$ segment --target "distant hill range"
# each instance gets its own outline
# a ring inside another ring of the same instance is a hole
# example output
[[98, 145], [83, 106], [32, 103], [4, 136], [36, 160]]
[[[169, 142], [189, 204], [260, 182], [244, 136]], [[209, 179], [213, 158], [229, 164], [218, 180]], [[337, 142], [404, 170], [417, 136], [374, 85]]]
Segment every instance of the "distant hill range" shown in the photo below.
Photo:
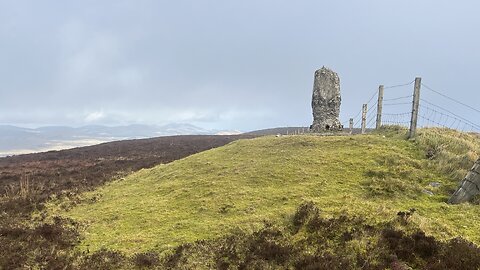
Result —
[[119, 140], [147, 138], [176, 135], [228, 135], [239, 134], [242, 132], [236, 131], [208, 130], [189, 124], [175, 124], [177, 123], [160, 126], [148, 125], [108, 126], [92, 125], [75, 128], [64, 126], [51, 126], [36, 128], [26, 128], [9, 125], [0, 125], [0, 156], [12, 155], [44, 151], [65, 149], [70, 148], [91, 145], [106, 142]]
[[283, 135], [299, 133], [305, 133], [309, 132], [309, 127], [278, 127], [274, 128], [271, 128], [259, 130], [251, 131], [244, 134], [255, 135], [263, 136], [268, 135], [276, 135], [278, 134]]
[[[275, 128], [272, 128], [253, 131], [248, 132], [243, 134], [260, 136], [273, 135], [286, 135], [299, 134], [310, 133], [310, 131], [309, 127], [279, 127]], [[361, 133], [361, 129], [357, 128], [353, 128], [353, 134], [357, 134]], [[350, 132], [350, 130], [346, 128], [342, 131], [346, 133]], [[373, 129], [367, 129], [367, 132], [369, 132]]]

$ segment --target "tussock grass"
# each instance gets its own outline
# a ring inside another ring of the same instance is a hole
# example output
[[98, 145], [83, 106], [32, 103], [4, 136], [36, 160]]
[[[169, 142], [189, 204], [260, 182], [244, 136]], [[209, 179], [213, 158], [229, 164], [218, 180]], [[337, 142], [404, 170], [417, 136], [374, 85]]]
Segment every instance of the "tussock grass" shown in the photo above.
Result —
[[[473, 164], [480, 156], [480, 134], [476, 133], [468, 133], [446, 128], [422, 128], [417, 131], [417, 137], [414, 141], [418, 148], [425, 153], [425, 157], [432, 161], [431, 165], [435, 166], [435, 169], [439, 170], [451, 178], [460, 181], [466, 174]], [[377, 134], [398, 139], [407, 138], [407, 128], [399, 126], [387, 126], [374, 133]]]
[[[457, 187], [459, 182], [463, 179], [473, 164], [480, 156], [480, 134], [476, 133], [467, 133], [445, 128], [423, 128], [418, 130], [418, 135], [413, 142], [424, 154], [426, 158], [430, 160], [428, 164], [431, 170], [435, 170], [441, 172], [451, 180], [450, 185], [444, 187], [446, 193], [453, 193]], [[407, 139], [407, 129], [399, 126], [384, 127], [376, 133], [390, 138], [403, 139]], [[475, 201], [479, 201], [477, 197]]]
[[[480, 208], [467, 204], [451, 206], [445, 203], [457, 183], [452, 177], [453, 173], [462, 173], [444, 169], [440, 170], [444, 157], [464, 165], [461, 152], [467, 148], [474, 149], [479, 145], [467, 135], [457, 145], [449, 146], [447, 140], [459, 137], [453, 134], [446, 137], [442, 135], [443, 130], [423, 130], [415, 142], [404, 140], [401, 129], [389, 130], [379, 134], [359, 136], [295, 136], [267, 137], [233, 142], [226, 146], [200, 153], [178, 161], [137, 172], [120, 181], [113, 182], [94, 192], [84, 194], [84, 203], [71, 207], [60, 207], [66, 201], [50, 203], [50, 212], [75, 219], [84, 224], [83, 240], [80, 249], [93, 251], [105, 248], [120, 250], [128, 254], [150, 251], [163, 252], [181, 244], [203, 239], [214, 239], [235, 231], [255, 232], [262, 227], [264, 219], [284, 225], [301, 202], [312, 201], [321, 209], [323, 218], [331, 218], [341, 215], [362, 217], [366, 224], [376, 225], [385, 223], [399, 212], [415, 208], [415, 213], [408, 221], [428, 234], [444, 240], [459, 236], [480, 244]], [[425, 156], [429, 149], [447, 143], [432, 159]], [[431, 187], [432, 182], [439, 182], [441, 187]], [[426, 194], [427, 190], [433, 192], [433, 196]]]
[[465, 133], [449, 129], [430, 128], [420, 130], [419, 136], [417, 140], [419, 147], [426, 152], [427, 157], [433, 161], [437, 167], [449, 176], [459, 181], [464, 177], [473, 164], [478, 158], [480, 154], [480, 140], [477, 134]]

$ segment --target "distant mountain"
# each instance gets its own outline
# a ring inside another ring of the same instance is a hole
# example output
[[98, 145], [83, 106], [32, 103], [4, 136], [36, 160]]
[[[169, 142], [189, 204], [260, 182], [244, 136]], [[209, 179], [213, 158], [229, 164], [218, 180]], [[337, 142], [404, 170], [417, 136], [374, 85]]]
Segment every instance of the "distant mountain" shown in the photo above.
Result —
[[262, 135], [260, 136], [269, 135], [275, 135], [279, 134], [284, 135], [298, 133], [308, 133], [309, 131], [309, 127], [279, 127], [275, 128], [272, 128], [259, 130], [251, 131], [244, 134], [253, 135]]
[[[310, 133], [309, 127], [276, 127], [278, 128], [273, 128], [258, 130], [243, 133], [243, 134], [250, 135], [264, 136], [267, 135], [274, 135], [281, 134], [279, 135], [297, 134], [301, 134]], [[352, 129], [353, 134], [357, 134], [361, 133], [361, 129], [357, 128]], [[344, 129], [343, 132], [336, 133], [339, 134], [344, 133], [348, 133], [351, 131], [348, 129]], [[367, 132], [369, 132], [373, 130], [367, 128]]]
[[50, 126], [35, 128], [25, 128], [8, 125], [0, 125], [0, 156], [4, 156], [8, 155], [70, 148], [95, 144], [105, 142], [119, 140], [145, 138], [176, 135], [205, 135], [228, 134], [239, 134], [242, 132], [234, 131], [207, 130], [190, 124], [173, 123], [161, 126], [151, 125], [144, 125], [112, 126], [91, 125], [76, 128], [64, 126]]

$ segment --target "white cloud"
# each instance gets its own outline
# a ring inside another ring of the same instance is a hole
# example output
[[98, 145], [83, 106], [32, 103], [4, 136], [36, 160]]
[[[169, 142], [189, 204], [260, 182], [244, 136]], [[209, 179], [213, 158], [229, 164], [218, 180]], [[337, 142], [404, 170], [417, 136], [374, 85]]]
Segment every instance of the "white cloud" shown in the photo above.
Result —
[[106, 115], [105, 114], [103, 111], [97, 111], [89, 113], [88, 113], [84, 120], [86, 121], [84, 122], [96, 122], [105, 118]]

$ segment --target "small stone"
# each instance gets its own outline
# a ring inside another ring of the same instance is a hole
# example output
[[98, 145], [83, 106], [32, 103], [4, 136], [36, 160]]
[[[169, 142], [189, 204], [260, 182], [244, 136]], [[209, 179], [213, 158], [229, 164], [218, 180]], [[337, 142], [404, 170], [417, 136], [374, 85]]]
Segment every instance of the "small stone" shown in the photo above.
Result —
[[422, 190], [422, 192], [430, 196], [434, 196], [434, 193], [431, 191], [427, 190], [423, 189], [425, 190]]
[[440, 187], [441, 185], [441, 183], [437, 182], [432, 182], [428, 184], [432, 187]]

